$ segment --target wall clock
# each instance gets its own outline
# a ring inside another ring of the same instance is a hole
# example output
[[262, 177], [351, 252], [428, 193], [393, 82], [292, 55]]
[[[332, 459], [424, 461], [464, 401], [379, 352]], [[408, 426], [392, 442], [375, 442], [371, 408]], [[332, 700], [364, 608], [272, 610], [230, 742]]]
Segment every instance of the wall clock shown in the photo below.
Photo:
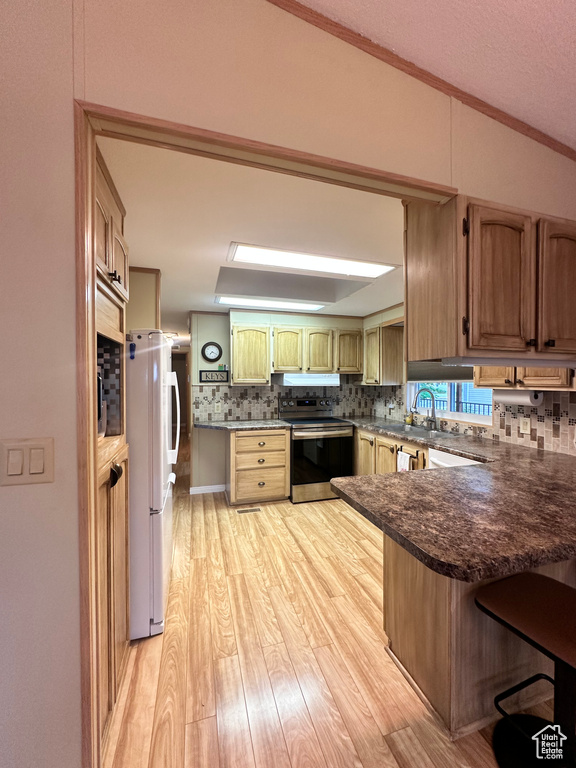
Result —
[[201, 350], [202, 357], [209, 362], [217, 362], [221, 358], [222, 354], [222, 348], [218, 343], [214, 342], [208, 342], [204, 344]]

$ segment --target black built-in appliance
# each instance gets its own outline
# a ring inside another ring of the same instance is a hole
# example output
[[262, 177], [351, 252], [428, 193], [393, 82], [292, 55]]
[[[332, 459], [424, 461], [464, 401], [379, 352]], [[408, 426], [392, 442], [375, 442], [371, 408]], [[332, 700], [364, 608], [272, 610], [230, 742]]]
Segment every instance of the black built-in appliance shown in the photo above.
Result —
[[279, 417], [291, 425], [291, 499], [293, 503], [336, 498], [330, 487], [330, 480], [335, 477], [348, 476], [353, 474], [353, 427], [349, 422], [332, 416], [332, 400], [328, 398], [288, 398], [279, 395]]

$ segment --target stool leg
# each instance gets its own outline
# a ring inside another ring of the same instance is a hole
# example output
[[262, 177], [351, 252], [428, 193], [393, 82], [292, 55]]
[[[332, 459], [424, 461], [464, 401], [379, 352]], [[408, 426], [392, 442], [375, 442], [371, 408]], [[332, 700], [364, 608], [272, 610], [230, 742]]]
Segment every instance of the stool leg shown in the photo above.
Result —
[[567, 738], [565, 754], [569, 760], [574, 761], [575, 753], [574, 747], [576, 724], [576, 669], [560, 660], [555, 660], [554, 722], [560, 726], [562, 731]]

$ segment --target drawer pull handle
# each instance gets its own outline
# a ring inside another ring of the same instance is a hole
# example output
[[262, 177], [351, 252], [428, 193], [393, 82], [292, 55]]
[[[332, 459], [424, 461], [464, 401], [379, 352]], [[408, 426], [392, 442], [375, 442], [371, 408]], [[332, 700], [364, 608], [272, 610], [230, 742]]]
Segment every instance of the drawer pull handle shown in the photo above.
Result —
[[263, 441], [261, 441], [257, 444], [260, 446], [265, 446], [266, 443]]
[[258, 484], [258, 486], [262, 487], [265, 486], [265, 482], [261, 481]]
[[265, 460], [264, 458], [260, 458], [259, 460], [258, 458], [258, 463], [262, 464], [263, 462], [264, 464]]

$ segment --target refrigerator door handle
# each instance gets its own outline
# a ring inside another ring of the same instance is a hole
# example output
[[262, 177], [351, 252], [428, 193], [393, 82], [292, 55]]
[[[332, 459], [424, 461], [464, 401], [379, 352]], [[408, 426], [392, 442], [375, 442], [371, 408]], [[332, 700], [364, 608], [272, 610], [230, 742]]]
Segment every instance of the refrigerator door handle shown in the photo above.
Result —
[[[177, 457], [179, 448], [180, 430], [180, 405], [178, 381], [176, 372], [170, 370], [168, 377], [168, 384], [174, 388], [177, 414], [176, 423], [176, 433], [175, 446], [170, 448], [168, 451], [168, 463], [173, 464], [177, 463]], [[168, 425], [169, 435], [171, 429], [171, 425]]]

